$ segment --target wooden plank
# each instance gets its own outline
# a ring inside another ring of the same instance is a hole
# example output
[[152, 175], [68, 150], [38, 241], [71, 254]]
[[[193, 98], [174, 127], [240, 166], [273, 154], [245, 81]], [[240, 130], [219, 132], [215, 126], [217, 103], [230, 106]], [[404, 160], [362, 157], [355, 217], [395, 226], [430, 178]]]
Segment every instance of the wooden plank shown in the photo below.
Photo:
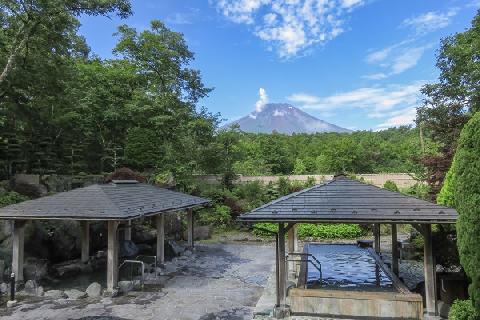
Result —
[[164, 215], [163, 213], [156, 216], [156, 220], [157, 242], [157, 250], [156, 248], [157, 263], [161, 265], [165, 262], [165, 252], [164, 245], [165, 241], [164, 222]]
[[81, 237], [81, 261], [85, 263], [88, 262], [89, 258], [90, 236], [90, 225], [88, 221], [80, 221]]
[[113, 289], [117, 286], [118, 280], [118, 244], [117, 229], [120, 222], [111, 220], [107, 222], [108, 226], [108, 234], [107, 247], [108, 245], [107, 254], [107, 286], [106, 290], [109, 292], [113, 292]]

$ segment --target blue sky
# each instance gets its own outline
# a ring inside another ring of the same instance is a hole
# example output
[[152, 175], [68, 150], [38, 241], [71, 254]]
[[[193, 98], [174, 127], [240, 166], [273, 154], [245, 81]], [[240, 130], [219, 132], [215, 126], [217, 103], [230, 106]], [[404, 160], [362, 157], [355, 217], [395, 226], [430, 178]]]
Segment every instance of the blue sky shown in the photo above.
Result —
[[442, 37], [465, 30], [480, 6], [480, 0], [400, 0], [139, 0], [134, 0], [133, 5], [133, 16], [123, 21], [113, 17], [82, 17], [80, 33], [84, 35], [93, 52], [103, 58], [110, 58], [117, 39], [113, 35], [118, 25], [125, 23], [140, 30], [148, 28], [150, 20], [161, 19], [170, 29], [183, 33], [196, 58], [193, 67], [199, 69], [206, 85], [215, 88], [208, 98], [201, 101], [201, 105], [229, 120], [234, 120], [251, 112], [264, 102], [288, 102], [323, 120], [354, 130], [376, 130], [411, 123], [415, 115], [415, 107], [422, 101], [418, 90], [424, 83], [436, 81], [438, 74], [435, 64], [435, 53]]

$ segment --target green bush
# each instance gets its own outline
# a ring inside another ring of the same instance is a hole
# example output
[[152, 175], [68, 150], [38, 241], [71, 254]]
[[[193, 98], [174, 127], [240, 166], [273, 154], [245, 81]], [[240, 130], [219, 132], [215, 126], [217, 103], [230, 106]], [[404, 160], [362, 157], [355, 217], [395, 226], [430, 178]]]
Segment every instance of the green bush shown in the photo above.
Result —
[[2, 207], [13, 204], [28, 200], [29, 198], [25, 196], [18, 194], [20, 193], [14, 192], [12, 191], [0, 196], [0, 207]]
[[396, 182], [390, 181], [392, 180], [387, 180], [383, 186], [383, 188], [391, 191], [398, 192], [399, 192], [399, 189], [395, 183]]
[[437, 197], [437, 203], [440, 204], [451, 207], [455, 207], [454, 190], [454, 186], [455, 182], [453, 181], [454, 177], [455, 165], [455, 161], [453, 161], [451, 166], [444, 180], [442, 188]]
[[[364, 230], [359, 225], [351, 224], [300, 224], [297, 229], [298, 237], [302, 239], [311, 237], [318, 239], [354, 239], [364, 235]], [[278, 232], [278, 224], [272, 223], [259, 223], [254, 225], [254, 234], [262, 236], [267, 236], [271, 233], [259, 229], [266, 229], [272, 232]]]
[[471, 283], [469, 287], [469, 293], [475, 304], [476, 311], [480, 312], [480, 232], [480, 112], [477, 112], [465, 126], [461, 133], [457, 150], [454, 159], [455, 166], [453, 171], [454, 191], [454, 198], [456, 203], [456, 207], [460, 215], [457, 224], [458, 241], [457, 242], [460, 255], [460, 261], [466, 273], [471, 278]]
[[476, 320], [480, 319], [480, 315], [474, 308], [471, 300], [456, 300], [453, 304], [449, 312], [448, 319], [451, 320]]
[[198, 215], [197, 221], [202, 225], [210, 225], [221, 228], [225, 228], [230, 224], [231, 220], [231, 212], [230, 207], [223, 205], [216, 205], [212, 208], [208, 208], [201, 210]]

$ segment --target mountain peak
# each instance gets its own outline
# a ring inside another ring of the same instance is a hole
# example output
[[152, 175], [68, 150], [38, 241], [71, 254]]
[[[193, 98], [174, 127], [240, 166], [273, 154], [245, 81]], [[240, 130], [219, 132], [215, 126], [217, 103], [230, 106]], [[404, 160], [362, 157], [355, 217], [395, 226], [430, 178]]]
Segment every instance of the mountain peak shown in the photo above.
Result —
[[285, 134], [300, 133], [333, 132], [341, 132], [346, 133], [352, 131], [347, 129], [337, 126], [316, 118], [305, 112], [287, 103], [267, 103], [257, 110], [241, 118], [226, 125], [227, 128], [234, 124], [238, 124], [243, 131], [257, 133], [271, 133], [274, 131]]

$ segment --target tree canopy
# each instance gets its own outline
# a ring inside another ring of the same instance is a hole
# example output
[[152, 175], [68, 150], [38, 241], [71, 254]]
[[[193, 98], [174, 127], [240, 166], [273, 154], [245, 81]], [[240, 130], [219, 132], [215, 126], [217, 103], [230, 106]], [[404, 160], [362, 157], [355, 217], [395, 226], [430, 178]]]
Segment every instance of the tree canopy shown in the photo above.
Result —
[[440, 71], [440, 75], [437, 83], [425, 85], [422, 89], [425, 98], [423, 105], [417, 109], [417, 124], [425, 133], [429, 137], [439, 145], [439, 154], [429, 155], [422, 160], [427, 169], [427, 176], [433, 195], [437, 193], [440, 189], [446, 173], [450, 166], [456, 147], [460, 132], [465, 124], [475, 112], [480, 111], [480, 61], [477, 56], [480, 49], [480, 16], [478, 12], [472, 22], [471, 28], [463, 32], [452, 35], [442, 40], [440, 49], [438, 52], [436, 64]]

